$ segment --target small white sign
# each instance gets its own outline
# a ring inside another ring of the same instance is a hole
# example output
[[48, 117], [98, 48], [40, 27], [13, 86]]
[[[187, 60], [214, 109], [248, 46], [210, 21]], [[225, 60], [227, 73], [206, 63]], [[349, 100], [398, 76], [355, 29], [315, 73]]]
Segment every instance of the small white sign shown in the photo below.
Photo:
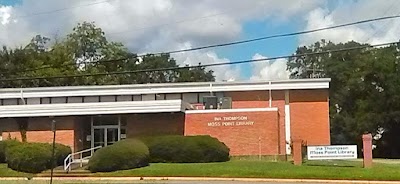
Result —
[[332, 146], [307, 146], [307, 154], [308, 160], [323, 160], [344, 159], [357, 159], [357, 145], [336, 145]]
[[121, 139], [126, 139], [126, 134], [121, 134]]
[[91, 141], [91, 135], [87, 135], [86, 137], [86, 141]]

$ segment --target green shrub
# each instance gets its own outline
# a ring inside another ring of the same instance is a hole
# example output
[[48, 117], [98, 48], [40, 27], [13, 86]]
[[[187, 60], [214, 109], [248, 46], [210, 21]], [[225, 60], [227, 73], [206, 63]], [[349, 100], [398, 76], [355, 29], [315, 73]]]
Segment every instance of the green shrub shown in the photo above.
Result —
[[[8, 167], [14, 170], [23, 172], [32, 173], [39, 173], [43, 171], [51, 168], [53, 164], [51, 164], [52, 158], [52, 144], [44, 143], [23, 143], [13, 140], [7, 140], [4, 145], [6, 150], [5, 152], [6, 160]], [[64, 160], [71, 152], [71, 148], [67, 146], [60, 144], [55, 144], [54, 161], [57, 166], [62, 165]]]
[[4, 159], [6, 158], [5, 155], [5, 144], [2, 140], [0, 143], [0, 163], [5, 163], [6, 160]]
[[118, 142], [106, 147], [97, 150], [89, 161], [88, 167], [91, 172], [107, 172], [137, 168], [147, 166], [149, 165], [149, 151], [147, 146], [142, 142], [138, 140], [132, 139], [127, 139]]
[[14, 170], [23, 172], [32, 173], [39, 173], [49, 168], [50, 168], [51, 154], [51, 150], [47, 144], [41, 143], [21, 143], [21, 144], [7, 148], [6, 156], [8, 167]]
[[[64, 163], [64, 159], [72, 152], [70, 147], [68, 146], [56, 143], [55, 146], [55, 158], [56, 164], [57, 166], [65, 164]], [[50, 146], [52, 146], [51, 144]]]
[[21, 143], [19, 141], [10, 139], [11, 140], [0, 141], [0, 163], [6, 163], [6, 152], [7, 148], [12, 147]]
[[150, 152], [150, 162], [156, 162], [179, 163], [195, 163], [218, 162], [229, 161], [229, 148], [225, 144], [221, 142], [217, 139], [210, 136], [189, 136], [169, 135], [167, 136], [146, 137], [141, 139], [148, 145]]

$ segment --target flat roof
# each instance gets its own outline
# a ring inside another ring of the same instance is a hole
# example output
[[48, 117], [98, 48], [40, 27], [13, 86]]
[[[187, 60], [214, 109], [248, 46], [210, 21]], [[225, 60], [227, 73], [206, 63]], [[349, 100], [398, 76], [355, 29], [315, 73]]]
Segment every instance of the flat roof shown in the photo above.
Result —
[[174, 83], [162, 83], [142, 84], [120, 85], [72, 86], [48, 87], [24, 88], [8, 88], [0, 89], [0, 99], [19, 98], [60, 97], [85, 96], [96, 96], [119, 95], [159, 94], [176, 93], [207, 92], [241, 91], [268, 90], [282, 90], [305, 89], [329, 89], [330, 78], [317, 78], [315, 79], [296, 79], [273, 81], [262, 81], [240, 82], [196, 82]]
[[186, 109], [192, 109], [191, 105], [181, 100], [164, 100], [160, 101], [140, 101], [118, 102], [87, 103], [54, 104], [19, 105], [5, 106], [0, 106], [0, 118], [30, 117], [60, 116], [85, 115], [113, 114], [147, 113], [177, 112], [185, 112]]

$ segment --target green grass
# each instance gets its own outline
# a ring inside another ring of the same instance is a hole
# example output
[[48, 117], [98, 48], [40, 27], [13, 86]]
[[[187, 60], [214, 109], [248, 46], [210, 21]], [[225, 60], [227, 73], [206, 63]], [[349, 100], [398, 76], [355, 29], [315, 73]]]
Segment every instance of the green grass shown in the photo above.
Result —
[[0, 164], [0, 177], [28, 177], [32, 176], [31, 174], [27, 174], [25, 173], [19, 172], [12, 170], [7, 167], [7, 164]]
[[[177, 177], [181, 176], [196, 177], [240, 177], [263, 178], [285, 178], [320, 179], [338, 179], [361, 180], [400, 180], [400, 164], [374, 163], [374, 167], [370, 169], [362, 168], [362, 162], [358, 161], [309, 161], [300, 166], [295, 166], [288, 162], [273, 162], [253, 160], [234, 160], [229, 162], [217, 163], [176, 164], [164, 163], [154, 163], [147, 167], [136, 169], [105, 173], [88, 174], [88, 176], [155, 176], [164, 177], [173, 176]], [[28, 176], [25, 174], [6, 169], [6, 165], [0, 165], [0, 176]]]
[[400, 180], [400, 164], [374, 164], [374, 168], [368, 169], [362, 168], [362, 163], [357, 161], [310, 161], [301, 166], [295, 166], [288, 162], [247, 161], [235, 160], [230, 162], [220, 163], [179, 164], [169, 164], [165, 163], [151, 164], [151, 166], [137, 169], [120, 171], [108, 173], [96, 173], [95, 176], [183, 176], [206, 177], [241, 177], [264, 178], [291, 178], [314, 179], [339, 179], [372, 180]]

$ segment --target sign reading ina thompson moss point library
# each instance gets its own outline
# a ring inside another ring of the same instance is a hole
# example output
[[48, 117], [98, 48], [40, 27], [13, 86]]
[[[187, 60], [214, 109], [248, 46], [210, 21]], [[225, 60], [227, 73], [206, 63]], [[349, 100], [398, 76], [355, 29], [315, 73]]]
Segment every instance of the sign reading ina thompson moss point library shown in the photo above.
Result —
[[207, 123], [207, 126], [211, 127], [228, 126], [250, 126], [254, 125], [254, 121], [247, 120], [249, 119], [248, 116], [225, 116], [223, 117], [214, 117], [213, 121]]
[[357, 145], [336, 145], [332, 146], [307, 146], [307, 152], [308, 160], [319, 160], [348, 159], [357, 159]]

